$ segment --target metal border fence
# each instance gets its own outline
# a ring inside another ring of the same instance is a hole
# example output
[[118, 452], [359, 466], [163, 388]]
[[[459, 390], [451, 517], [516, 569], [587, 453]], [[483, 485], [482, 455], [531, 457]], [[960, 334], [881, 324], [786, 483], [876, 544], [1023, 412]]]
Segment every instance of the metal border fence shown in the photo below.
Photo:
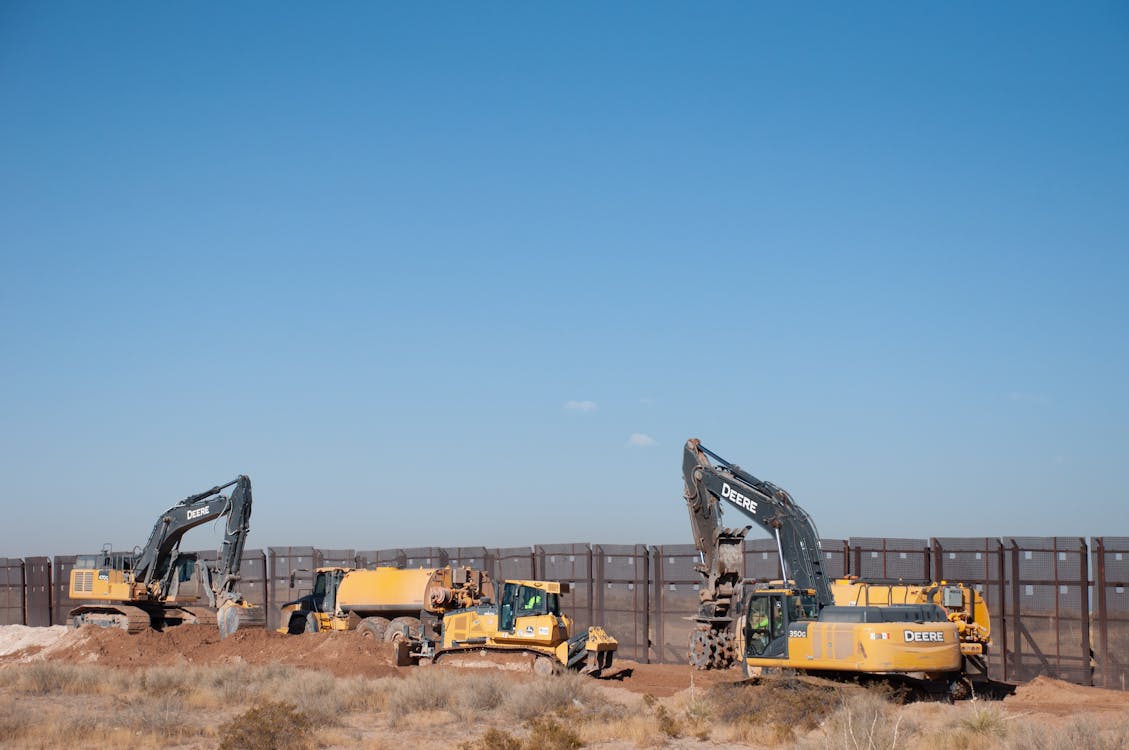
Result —
[[[1018, 682], [1045, 675], [1081, 684], [1129, 690], [1129, 550], [1129, 537], [996, 537], [912, 539], [857, 537], [822, 540], [827, 575], [900, 580], [914, 583], [945, 580], [972, 585], [982, 593], [992, 614], [993, 647], [989, 661], [993, 677]], [[454, 565], [486, 569], [496, 582], [508, 579], [561, 580], [571, 587], [563, 602], [580, 627], [600, 623], [620, 641], [620, 656], [643, 662], [685, 663], [691, 622], [699, 600], [698, 554], [691, 545], [594, 544], [585, 542], [514, 547], [428, 547], [363, 550], [293, 546], [244, 551], [241, 589], [250, 601], [267, 609], [266, 627], [277, 628], [281, 605], [312, 591], [315, 569], [328, 566], [421, 568]], [[0, 558], [0, 624], [65, 625], [74, 602], [67, 595], [74, 554], [51, 557]], [[780, 577], [779, 557], [773, 540], [747, 539], [742, 571], [747, 578], [768, 579]], [[208, 560], [215, 552], [197, 553]]]

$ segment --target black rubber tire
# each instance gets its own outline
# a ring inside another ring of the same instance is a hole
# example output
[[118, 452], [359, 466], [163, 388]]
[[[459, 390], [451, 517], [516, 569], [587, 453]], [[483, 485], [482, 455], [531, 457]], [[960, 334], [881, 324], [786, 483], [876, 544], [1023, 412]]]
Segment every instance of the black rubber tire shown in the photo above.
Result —
[[375, 643], [384, 641], [385, 635], [390, 622], [388, 618], [377, 616], [363, 618], [358, 625], [357, 630], [363, 639], [370, 640]]
[[413, 639], [418, 639], [420, 634], [420, 623], [417, 617], [399, 617], [392, 620], [389, 624], [385, 633], [385, 641], [390, 643], [404, 638], [404, 629], [407, 628], [409, 637]]
[[320, 631], [320, 625], [317, 616], [314, 612], [311, 612], [306, 615], [304, 626], [304, 632], [309, 633], [315, 633]]
[[287, 625], [287, 633], [293, 635], [299, 635], [305, 632], [305, 617], [300, 613], [292, 613]]

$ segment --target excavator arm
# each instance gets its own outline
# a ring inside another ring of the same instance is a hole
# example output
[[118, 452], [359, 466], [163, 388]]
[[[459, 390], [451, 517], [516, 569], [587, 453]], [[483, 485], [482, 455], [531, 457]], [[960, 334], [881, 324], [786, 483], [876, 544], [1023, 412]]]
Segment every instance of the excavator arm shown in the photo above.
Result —
[[[230, 482], [186, 498], [163, 513], [156, 523], [145, 546], [135, 558], [133, 570], [134, 580], [150, 588], [155, 582], [160, 590], [160, 597], [167, 596], [183, 536], [193, 528], [225, 516], [227, 520], [224, 539], [219, 552], [219, 560], [214, 572], [206, 566], [197, 566], [206, 574], [210, 604], [215, 606], [217, 598], [221, 602], [231, 598], [238, 576], [244, 544], [248, 533], [252, 500], [250, 479], [242, 475]], [[229, 496], [222, 494], [223, 490], [235, 486]]]
[[[684, 496], [690, 516], [695, 545], [702, 558], [696, 568], [706, 581], [701, 590], [697, 626], [691, 635], [690, 660], [698, 668], [728, 666], [736, 656], [734, 629], [735, 600], [740, 594], [744, 537], [754, 524], [766, 531], [777, 543], [784, 578], [800, 589], [813, 590], [820, 607], [835, 603], [824, 569], [818, 534], [811, 518], [783, 489], [757, 478], [702, 446], [696, 438], [685, 444], [683, 464]], [[722, 524], [725, 503], [753, 524], [731, 529]]]
[[813, 521], [785, 490], [757, 478], [706, 449], [697, 439], [690, 439], [685, 446], [683, 469], [685, 492], [697, 549], [702, 553], [707, 576], [721, 578], [731, 565], [732, 551], [723, 548], [735, 545], [728, 538], [737, 536], [741, 542], [751, 525], [740, 531], [721, 527], [722, 501], [764, 530], [776, 540], [784, 576], [799, 588], [813, 590], [821, 607], [833, 604], [834, 598], [824, 570], [819, 538]]

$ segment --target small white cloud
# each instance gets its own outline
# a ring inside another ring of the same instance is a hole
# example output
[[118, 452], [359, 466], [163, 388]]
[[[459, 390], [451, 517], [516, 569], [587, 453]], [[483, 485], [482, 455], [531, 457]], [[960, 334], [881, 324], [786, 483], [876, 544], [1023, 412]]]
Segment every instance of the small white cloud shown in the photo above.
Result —
[[640, 433], [632, 433], [629, 438], [626, 444], [626, 447], [651, 447], [657, 444], [654, 438], [646, 434]]
[[589, 400], [570, 400], [564, 403], [563, 408], [570, 411], [575, 411], [583, 413], [592, 412], [598, 410], [598, 404]]

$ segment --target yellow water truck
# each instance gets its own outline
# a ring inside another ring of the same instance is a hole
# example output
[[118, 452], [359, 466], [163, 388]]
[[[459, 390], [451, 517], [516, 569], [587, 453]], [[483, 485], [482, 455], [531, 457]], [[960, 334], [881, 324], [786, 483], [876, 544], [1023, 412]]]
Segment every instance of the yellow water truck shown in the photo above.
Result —
[[366, 637], [391, 641], [404, 634], [419, 638], [422, 619], [440, 616], [447, 611], [474, 606], [483, 600], [494, 598], [494, 587], [488, 574], [468, 567], [460, 568], [401, 569], [388, 567], [369, 569], [350, 569], [339, 567], [327, 567], [316, 570], [313, 593], [283, 605], [280, 632], [295, 634], [307, 632], [358, 630]]
[[399, 661], [450, 661], [455, 655], [523, 655], [534, 672], [549, 673], [570, 669], [597, 675], [611, 666], [618, 642], [599, 626], [574, 634], [574, 621], [560, 610], [560, 595], [569, 593], [569, 583], [527, 580], [503, 582], [501, 597], [495, 598], [495, 587], [488, 573], [471, 568], [399, 569], [395, 568], [353, 569], [333, 567], [316, 570], [314, 592], [283, 606], [280, 632], [294, 634], [310, 632], [357, 630], [364, 638], [396, 644]]

